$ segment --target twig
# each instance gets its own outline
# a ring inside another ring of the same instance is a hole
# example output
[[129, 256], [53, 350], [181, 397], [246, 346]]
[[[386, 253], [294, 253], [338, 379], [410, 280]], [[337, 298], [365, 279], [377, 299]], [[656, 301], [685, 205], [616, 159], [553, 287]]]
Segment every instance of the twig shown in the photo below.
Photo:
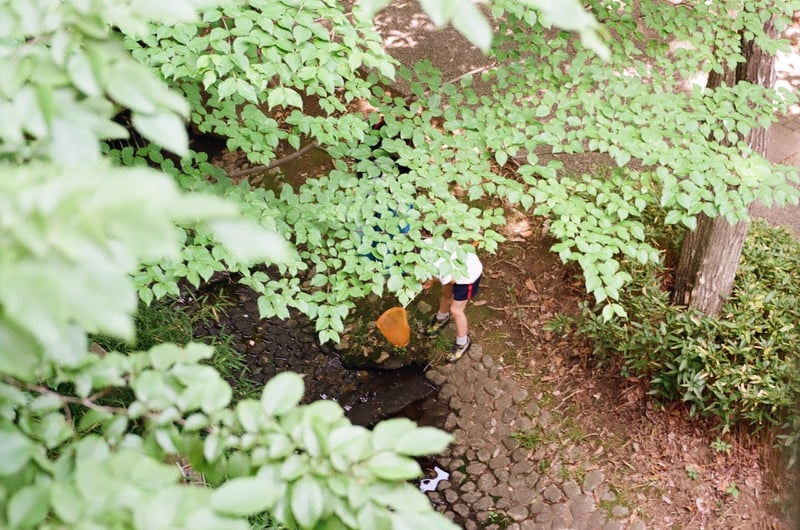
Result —
[[561, 402], [552, 410], [557, 411], [567, 400], [575, 395], [584, 391], [584, 389], [576, 389], [576, 390], [572, 392], [563, 398]]
[[531, 333], [534, 337], [538, 337], [538, 334], [532, 329], [524, 322], [521, 320], [520, 319], [520, 324]]
[[233, 178], [246, 177], [258, 173], [271, 170], [283, 164], [287, 163], [300, 157], [313, 148], [318, 148], [319, 144], [315, 141], [306, 145], [294, 152], [282, 158], [274, 160], [267, 165], [261, 165], [243, 170], [239, 170], [228, 173], [228, 177]]
[[[481, 73], [485, 71], [489, 71], [497, 66], [497, 61], [495, 61], [491, 64], [480, 67], [474, 68], [474, 69], [459, 75], [453, 78], [442, 83], [442, 85], [457, 82], [464, 78], [477, 73]], [[409, 103], [419, 98], [412, 93], [404, 98], [404, 103]], [[427, 90], [422, 93], [422, 96], [430, 94], [432, 90]]]
[[[54, 396], [61, 401], [64, 406], [68, 404], [78, 404], [90, 409], [114, 414], [127, 415], [129, 412], [127, 408], [101, 405], [92, 400], [102, 398], [112, 390], [110, 388], [106, 388], [86, 398], [82, 398], [64, 395], [46, 386], [24, 383], [7, 376], [0, 376], [0, 380], [17, 388], [33, 392]], [[150, 412], [144, 414], [145, 417], [154, 418], [159, 414]], [[184, 418], [177, 418], [176, 422], [182, 425], [186, 422]], [[72, 418], [70, 413], [67, 418]]]
[[533, 309], [540, 308], [542, 305], [515, 305], [499, 307], [491, 306], [487, 305], [488, 308], [499, 311], [504, 311], [514, 309]]

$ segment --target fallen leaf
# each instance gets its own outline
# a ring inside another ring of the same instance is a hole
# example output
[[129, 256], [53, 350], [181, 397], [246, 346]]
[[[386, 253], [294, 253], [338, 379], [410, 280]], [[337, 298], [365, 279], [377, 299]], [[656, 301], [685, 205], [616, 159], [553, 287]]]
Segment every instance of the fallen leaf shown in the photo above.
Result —
[[486, 304], [488, 302], [485, 300], [480, 300], [473, 302], [473, 305], [477, 306], [481, 306]]
[[537, 289], [536, 288], [535, 284], [533, 280], [534, 279], [528, 278], [524, 281], [525, 287], [531, 291], [535, 291]]

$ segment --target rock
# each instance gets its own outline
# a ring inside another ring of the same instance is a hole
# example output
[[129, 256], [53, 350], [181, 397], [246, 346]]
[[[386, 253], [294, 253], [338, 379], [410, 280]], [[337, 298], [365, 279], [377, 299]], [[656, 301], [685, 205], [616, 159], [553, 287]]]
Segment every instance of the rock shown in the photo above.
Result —
[[629, 514], [629, 510], [626, 506], [620, 505], [615, 505], [612, 509], [612, 515], [616, 518], [621, 518], [625, 517]]
[[490, 469], [494, 470], [508, 466], [510, 464], [510, 460], [507, 456], [503, 455], [498, 456], [493, 458], [489, 461], [488, 465]]
[[453, 506], [453, 511], [457, 514], [466, 519], [469, 515], [470, 511], [467, 505], [463, 503], [459, 502]]
[[520, 462], [529, 460], [530, 450], [520, 447], [513, 451], [511, 457], [514, 462]]
[[603, 472], [599, 470], [592, 470], [586, 474], [583, 483], [583, 491], [586, 493], [590, 493], [594, 491], [605, 479]]
[[556, 503], [561, 499], [562, 495], [561, 491], [558, 487], [554, 485], [550, 485], [544, 490], [543, 494], [544, 498], [552, 503]]
[[526, 506], [514, 505], [507, 511], [507, 515], [513, 520], [518, 522], [526, 519], [530, 515]]
[[467, 466], [466, 470], [469, 474], [474, 476], [484, 474], [487, 470], [487, 466], [485, 463], [477, 462], [472, 462]]
[[515, 463], [511, 468], [511, 474], [526, 475], [530, 474], [533, 470], [533, 465], [529, 460], [525, 460], [520, 462]]
[[536, 492], [526, 488], [516, 489], [517, 490], [512, 491], [510, 497], [513, 502], [523, 506], [529, 506], [533, 502], [536, 497]]
[[567, 497], [567, 498], [571, 499], [575, 498], [581, 494], [581, 489], [576, 483], [572, 481], [568, 481], [562, 485], [562, 489]]
[[629, 530], [645, 530], [646, 528], [645, 524], [639, 519], [636, 519], [632, 520], [628, 529]]
[[433, 307], [430, 304], [423, 300], [421, 300], [417, 302], [416, 307], [419, 313], [425, 314], [429, 314], [433, 311]]
[[477, 479], [476, 484], [477, 488], [481, 491], [488, 493], [497, 483], [496, 477], [490, 473], [484, 473]]
[[471, 506], [483, 497], [483, 493], [479, 491], [473, 491], [465, 493], [461, 496], [461, 500]]
[[592, 498], [586, 495], [580, 495], [571, 500], [572, 507], [571, 508], [572, 515], [576, 518], [584, 516], [593, 512], [596, 508], [594, 501]]

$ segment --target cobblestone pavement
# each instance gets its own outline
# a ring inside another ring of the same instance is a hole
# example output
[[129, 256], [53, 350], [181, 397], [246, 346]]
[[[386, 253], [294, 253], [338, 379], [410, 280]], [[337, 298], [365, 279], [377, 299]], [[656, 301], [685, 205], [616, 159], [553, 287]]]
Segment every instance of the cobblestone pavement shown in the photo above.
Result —
[[455, 436], [454, 444], [436, 461], [449, 475], [449, 480], [440, 481], [436, 490], [428, 493], [433, 504], [449, 518], [468, 530], [483, 528], [490, 530], [641, 530], [646, 527], [615, 495], [601, 470], [593, 469], [578, 477], [548, 472], [564, 463], [572, 463], [586, 457], [576, 446], [566, 447], [537, 438], [536, 443], [527, 443], [521, 434], [546, 432], [553, 427], [550, 412], [541, 409], [524, 388], [518, 385], [478, 344], [474, 344], [465, 357], [455, 363], [434, 367], [426, 373], [430, 381], [439, 386], [438, 402], [447, 404], [450, 411], [443, 428]]
[[[771, 127], [767, 153], [767, 159], [775, 163], [800, 166], [800, 114], [790, 113]], [[753, 217], [765, 219], [769, 224], [785, 226], [793, 231], [796, 236], [800, 237], [800, 206], [794, 206], [776, 207], [768, 208], [758, 203], [753, 206], [752, 212]]]
[[[774, 163], [800, 166], [800, 108], [796, 104], [776, 123], [771, 126], [769, 140], [767, 148], [767, 159]], [[797, 91], [800, 80], [800, 51], [796, 44], [791, 51], [778, 53], [776, 59], [777, 87], [792, 91]], [[765, 219], [768, 223], [788, 227], [800, 238], [800, 206], [775, 207], [767, 209], [763, 204], [755, 204], [751, 212], [754, 217]]]

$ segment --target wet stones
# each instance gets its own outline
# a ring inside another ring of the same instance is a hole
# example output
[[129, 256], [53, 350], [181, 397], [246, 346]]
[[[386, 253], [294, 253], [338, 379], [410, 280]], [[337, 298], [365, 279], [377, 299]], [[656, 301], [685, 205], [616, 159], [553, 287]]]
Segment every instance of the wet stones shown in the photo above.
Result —
[[[576, 446], [562, 447], [547, 436], [549, 429], [556, 429], [552, 415], [530, 399], [528, 392], [503, 373], [503, 366], [484, 354], [479, 344], [474, 344], [465, 359], [428, 370], [426, 378], [440, 387], [437, 400], [447, 404], [450, 410], [443, 427], [455, 435], [455, 442], [442, 456], [439, 464], [451, 474], [450, 480], [441, 482], [435, 507], [463, 528], [506, 528], [510, 530], [567, 529], [574, 530], [608, 528], [626, 530], [630, 513], [624, 506], [605, 508], [616, 500], [601, 471], [593, 469], [576, 481], [557, 472], [569, 463], [580, 461], [581, 455]], [[533, 436], [538, 433], [542, 435], [528, 445], [522, 443], [524, 435]], [[644, 528], [631, 523], [630, 528]]]

